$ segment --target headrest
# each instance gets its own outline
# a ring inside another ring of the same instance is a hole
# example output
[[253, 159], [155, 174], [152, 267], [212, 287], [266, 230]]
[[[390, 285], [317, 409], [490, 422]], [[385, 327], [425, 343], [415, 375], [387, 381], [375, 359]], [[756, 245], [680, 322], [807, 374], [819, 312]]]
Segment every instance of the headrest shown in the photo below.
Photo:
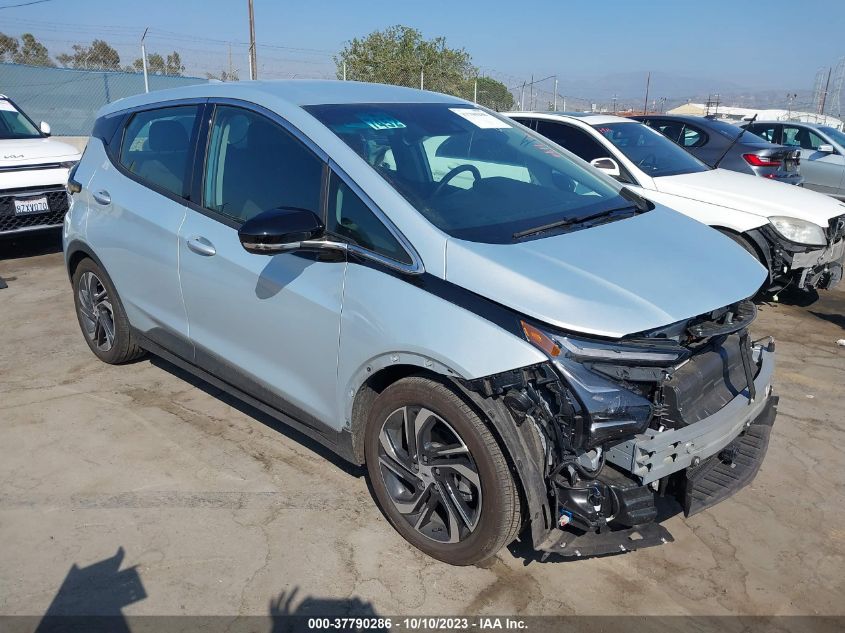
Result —
[[151, 123], [149, 131], [149, 149], [153, 151], [167, 151], [188, 150], [188, 136], [186, 130], [179, 122], [170, 120], [161, 120]]

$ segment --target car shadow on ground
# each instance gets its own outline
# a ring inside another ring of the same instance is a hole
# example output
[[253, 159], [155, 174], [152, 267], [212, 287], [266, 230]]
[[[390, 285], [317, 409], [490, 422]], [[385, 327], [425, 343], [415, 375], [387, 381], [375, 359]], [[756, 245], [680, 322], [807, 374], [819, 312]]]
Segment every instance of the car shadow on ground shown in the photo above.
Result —
[[57, 228], [13, 237], [0, 237], [0, 261], [5, 260], [31, 257], [62, 252], [62, 237], [61, 228]]
[[152, 365], [169, 373], [248, 416], [258, 421], [282, 435], [291, 439], [315, 453], [320, 457], [330, 462], [345, 473], [357, 478], [364, 475], [365, 469], [350, 463], [320, 443], [279, 420], [244, 402], [235, 396], [206, 382], [202, 379], [158, 356], [150, 355], [150, 361]]

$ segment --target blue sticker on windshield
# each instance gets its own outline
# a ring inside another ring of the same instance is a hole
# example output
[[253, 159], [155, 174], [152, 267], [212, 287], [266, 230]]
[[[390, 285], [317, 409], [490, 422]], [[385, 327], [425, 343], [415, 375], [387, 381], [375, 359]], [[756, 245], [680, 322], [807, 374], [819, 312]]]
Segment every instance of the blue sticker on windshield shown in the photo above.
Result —
[[371, 128], [375, 130], [385, 130], [406, 128], [405, 124], [385, 113], [367, 113], [358, 115], [358, 118], [365, 123]]

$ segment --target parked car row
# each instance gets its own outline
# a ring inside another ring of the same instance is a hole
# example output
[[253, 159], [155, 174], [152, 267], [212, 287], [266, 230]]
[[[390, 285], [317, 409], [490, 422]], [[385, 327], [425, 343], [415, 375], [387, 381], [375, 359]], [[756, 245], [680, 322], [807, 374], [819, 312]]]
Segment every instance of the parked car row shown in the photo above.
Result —
[[[777, 291], [788, 285], [799, 289], [830, 288], [840, 283], [845, 252], [845, 204], [833, 198], [800, 188], [723, 169], [714, 169], [668, 140], [665, 136], [632, 119], [598, 114], [518, 113], [509, 115], [653, 201], [658, 202], [716, 228], [745, 248], [769, 271], [764, 290]], [[749, 134], [736, 127], [738, 134]]]
[[672, 499], [687, 517], [708, 508], [751, 483], [764, 458], [778, 403], [772, 387], [775, 342], [749, 338], [757, 307], [750, 299], [763, 287], [832, 287], [841, 276], [845, 205], [825, 196], [770, 180], [795, 178], [792, 171], [768, 180], [712, 168], [642, 123], [617, 117], [520, 112], [505, 116], [454, 97], [386, 85], [293, 81], [207, 84], [140, 95], [109, 104], [99, 112], [90, 141], [67, 183], [71, 206], [64, 219], [64, 253], [79, 323], [90, 350], [105, 363], [121, 364], [153, 352], [299, 430], [353, 463], [365, 465], [377, 503], [399, 534], [425, 553], [455, 565], [485, 561], [520, 535], [543, 555], [590, 556], [655, 546], [672, 540], [657, 509]]
[[[124, 99], [101, 109], [90, 141], [68, 184], [73, 197], [64, 228], [64, 251], [80, 325], [91, 351], [107, 363], [122, 363], [151, 351], [288, 423], [356, 464], [366, 465], [376, 499], [395, 529], [418, 549], [452, 564], [472, 564], [490, 557], [520, 534], [539, 551], [578, 557], [649, 547], [673, 540], [658, 520], [657, 495], [675, 499], [687, 516], [705, 509], [750, 483], [762, 462], [778, 404], [772, 388], [774, 342], [749, 340], [756, 309], [749, 299], [767, 280], [766, 268], [732, 240], [671, 207], [682, 195], [662, 196], [660, 182], [699, 177], [707, 190], [711, 171], [651, 129], [632, 121], [573, 119], [597, 147], [623, 151], [589, 158], [596, 165], [631, 177], [625, 185], [514, 120], [453, 97], [397, 87], [341, 82], [246, 82], [196, 86]], [[522, 116], [529, 123], [559, 123], [557, 118]]]

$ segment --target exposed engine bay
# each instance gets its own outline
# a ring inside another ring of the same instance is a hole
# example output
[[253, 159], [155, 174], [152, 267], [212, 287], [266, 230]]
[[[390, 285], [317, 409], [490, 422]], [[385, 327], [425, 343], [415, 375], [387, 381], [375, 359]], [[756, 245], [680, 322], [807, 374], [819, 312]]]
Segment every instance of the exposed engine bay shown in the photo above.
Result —
[[710, 507], [747, 485], [756, 475], [768, 446], [769, 434], [776, 414], [777, 398], [771, 394], [774, 341], [751, 342], [747, 329], [756, 316], [756, 306], [748, 300], [690, 320], [618, 341], [602, 341], [549, 332], [523, 321], [526, 337], [548, 353], [550, 362], [467, 382], [465, 387], [487, 398], [500, 399], [517, 425], [532, 428], [540, 441], [548, 506], [544, 508], [546, 530], [541, 543], [533, 528], [535, 549], [567, 556], [587, 556], [638, 549], [673, 540], [659, 521], [681, 510], [688, 516]]

